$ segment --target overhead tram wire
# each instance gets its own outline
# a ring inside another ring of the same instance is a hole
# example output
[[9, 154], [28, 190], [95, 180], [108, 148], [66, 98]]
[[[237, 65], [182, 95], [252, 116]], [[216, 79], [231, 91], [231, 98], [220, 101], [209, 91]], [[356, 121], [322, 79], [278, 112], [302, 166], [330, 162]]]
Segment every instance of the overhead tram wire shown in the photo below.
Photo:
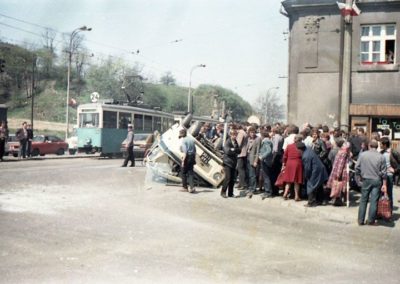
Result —
[[14, 29], [24, 32], [37, 36], [43, 37], [43, 35], [35, 33], [36, 32], [33, 32], [17, 27], [10, 25], [0, 22], [0, 26], [1, 25]]
[[[152, 68], [162, 72], [166, 69], [173, 71], [182, 75], [186, 74], [186, 72], [179, 70], [171, 70], [171, 68], [166, 68], [166, 66], [162, 64], [144, 56], [138, 52], [134, 53], [133, 51], [114, 46], [90, 40], [84, 38], [83, 41], [89, 42], [97, 45], [110, 48], [121, 51], [127, 54], [134, 55], [141, 57], [152, 64], [165, 69], [163, 70], [154, 67]], [[41, 25], [23, 20], [0, 13], [0, 16], [14, 20], [25, 24], [34, 26], [43, 29], [47, 29], [55, 32], [62, 35], [67, 34], [50, 27]], [[14, 26], [0, 22], [0, 24], [8, 27], [14, 29], [34, 35], [43, 38], [43, 34], [40, 34], [33, 32]], [[149, 45], [142, 48], [136, 48], [137, 51], [145, 50], [149, 48], [172, 44], [183, 41], [183, 39], [177, 39], [164, 44]], [[61, 40], [55, 40], [56, 43], [65, 43]], [[123, 59], [127, 59], [119, 56], [112, 55], [116, 57]], [[99, 52], [95, 51], [96, 54], [102, 54]]]
[[58, 33], [62, 33], [52, 28], [44, 26], [34, 23], [19, 19], [18, 19], [14, 17], [8, 16], [4, 14], [0, 13], [0, 16], [7, 18], [23, 23], [30, 25], [32, 25], [40, 28], [47, 29], [54, 31]]

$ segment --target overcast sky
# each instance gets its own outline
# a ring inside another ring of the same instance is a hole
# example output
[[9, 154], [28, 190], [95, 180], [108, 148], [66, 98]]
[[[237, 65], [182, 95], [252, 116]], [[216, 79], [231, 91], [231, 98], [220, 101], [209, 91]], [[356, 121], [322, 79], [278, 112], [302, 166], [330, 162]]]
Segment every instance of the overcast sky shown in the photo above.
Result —
[[[235, 91], [252, 105], [258, 96], [273, 87], [279, 87], [277, 93], [286, 102], [287, 88], [287, 78], [280, 78], [287, 76], [287, 41], [284, 34], [288, 27], [288, 19], [279, 13], [281, 0], [33, 0], [0, 0], [0, 38], [4, 41], [19, 44], [24, 41], [40, 44], [41, 37], [33, 34], [41, 34], [43, 29], [32, 24], [53, 28], [61, 33], [68, 33], [83, 25], [91, 27], [92, 31], [84, 33], [86, 47], [98, 58], [110, 55], [121, 56], [133, 63], [138, 62], [144, 66], [144, 75], [153, 78], [160, 78], [166, 71], [171, 71], [180, 86], [188, 86], [190, 69], [197, 64], [207, 64], [206, 68], [195, 69], [192, 78], [192, 86], [196, 87], [200, 84], [216, 84]], [[141, 51], [136, 55], [130, 53], [137, 50]]]

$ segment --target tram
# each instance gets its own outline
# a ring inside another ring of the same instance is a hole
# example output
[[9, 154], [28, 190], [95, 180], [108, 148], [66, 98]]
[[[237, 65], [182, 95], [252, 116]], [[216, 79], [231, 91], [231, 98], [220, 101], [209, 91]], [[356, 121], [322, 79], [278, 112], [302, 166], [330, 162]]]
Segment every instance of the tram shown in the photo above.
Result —
[[[176, 123], [180, 123], [183, 116], [152, 109], [143, 108], [135, 106], [116, 104], [105, 101], [99, 101], [97, 102], [79, 105], [77, 111], [77, 125], [76, 129], [77, 141], [77, 152], [95, 153], [97, 152], [104, 156], [112, 157], [121, 155], [121, 143], [126, 137], [128, 124], [133, 124], [135, 133], [152, 133], [156, 130], [163, 133]], [[197, 116], [192, 120], [213, 123], [217, 123], [217, 120], [210, 119]]]
[[7, 122], [7, 106], [4, 104], [0, 104], [0, 122], [2, 121]]

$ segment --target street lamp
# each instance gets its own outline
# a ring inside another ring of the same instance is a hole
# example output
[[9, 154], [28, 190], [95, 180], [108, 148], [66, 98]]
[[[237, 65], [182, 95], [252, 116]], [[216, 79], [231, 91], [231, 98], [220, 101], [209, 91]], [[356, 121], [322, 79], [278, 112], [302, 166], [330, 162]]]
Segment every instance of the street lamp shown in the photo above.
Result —
[[84, 31], [90, 31], [93, 29], [86, 26], [82, 26], [82, 27], [76, 29], [71, 33], [70, 37], [68, 53], [68, 61], [67, 82], [67, 89], [66, 110], [66, 126], [65, 139], [69, 138], [68, 137], [69, 131], [69, 103], [70, 83], [71, 68], [72, 54], [72, 47], [73, 41], [75, 37], [79, 32]]
[[189, 82], [188, 102], [188, 113], [192, 113], [193, 111], [193, 100], [191, 92], [191, 80], [193, 71], [197, 68], [204, 68], [207, 66], [204, 64], [198, 64], [200, 65], [196, 65], [191, 68]]
[[272, 87], [267, 90], [265, 98], [266, 98], [266, 103], [265, 118], [265, 123], [267, 123], [267, 121], [268, 115], [267, 117], [268, 111], [268, 98], [271, 91], [275, 89], [276, 90], [277, 90], [280, 88], [277, 86], [273, 87]]

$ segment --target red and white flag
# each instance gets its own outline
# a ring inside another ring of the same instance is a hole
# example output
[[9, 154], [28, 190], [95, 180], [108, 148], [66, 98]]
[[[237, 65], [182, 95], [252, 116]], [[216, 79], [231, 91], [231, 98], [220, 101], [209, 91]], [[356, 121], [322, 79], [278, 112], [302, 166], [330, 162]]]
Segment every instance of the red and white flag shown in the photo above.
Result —
[[336, 2], [339, 8], [342, 15], [345, 16], [349, 15], [354, 16], [358, 16], [361, 12], [361, 11], [354, 2], [353, 2], [352, 6], [346, 5], [345, 3], [337, 2]]

